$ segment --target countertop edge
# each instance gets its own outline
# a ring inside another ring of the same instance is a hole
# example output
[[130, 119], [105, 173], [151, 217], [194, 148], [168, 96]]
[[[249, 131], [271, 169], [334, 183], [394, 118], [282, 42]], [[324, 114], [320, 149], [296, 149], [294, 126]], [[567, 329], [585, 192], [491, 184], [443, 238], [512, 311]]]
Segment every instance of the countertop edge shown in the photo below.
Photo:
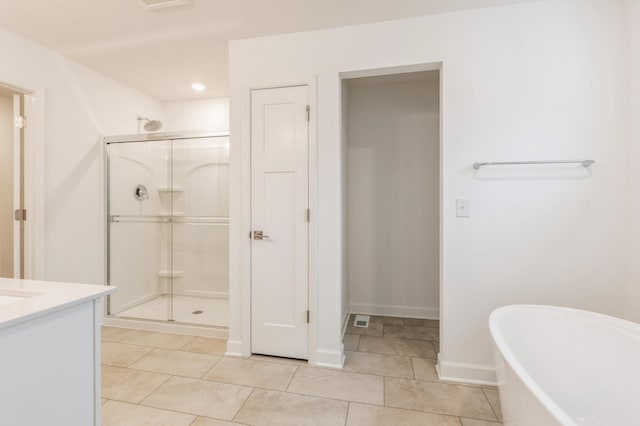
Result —
[[[71, 296], [68, 300], [56, 303], [51, 306], [46, 306], [38, 308], [34, 308], [32, 312], [26, 313], [16, 317], [3, 320], [0, 320], [0, 330], [3, 330], [57, 312], [62, 311], [74, 306], [93, 300], [100, 298], [113, 293], [118, 289], [116, 287], [91, 285], [93, 290], [81, 295]], [[95, 289], [95, 287], [103, 287], [100, 289]], [[85, 284], [77, 284], [81, 286]], [[51, 284], [56, 284], [52, 282]]]

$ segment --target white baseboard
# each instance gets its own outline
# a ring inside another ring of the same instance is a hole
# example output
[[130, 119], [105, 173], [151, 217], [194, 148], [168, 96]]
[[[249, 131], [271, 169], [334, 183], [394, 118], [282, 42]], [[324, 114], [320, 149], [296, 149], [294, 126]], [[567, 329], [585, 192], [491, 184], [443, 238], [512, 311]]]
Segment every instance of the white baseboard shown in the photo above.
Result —
[[227, 350], [225, 353], [226, 356], [244, 357], [252, 355], [249, 353], [245, 355], [242, 341], [238, 340], [228, 340], [227, 345]]
[[495, 366], [490, 365], [474, 364], [451, 362], [443, 361], [438, 355], [438, 360], [436, 368], [440, 380], [463, 383], [497, 386], [497, 379]]
[[412, 318], [429, 319], [439, 320], [439, 308], [429, 308], [413, 306], [389, 305], [379, 305], [360, 303], [350, 303], [350, 313], [370, 315], [386, 316]]
[[180, 334], [192, 336], [197, 336], [224, 339], [228, 339], [228, 328], [224, 327], [208, 327], [193, 325], [171, 324], [170, 323], [120, 318], [106, 317], [102, 320], [102, 325], [109, 326], [151, 331]]
[[320, 349], [316, 351], [315, 356], [311, 365], [319, 367], [326, 367], [331, 368], [342, 369], [344, 365], [345, 358], [344, 351], [340, 352], [338, 351], [324, 350]]

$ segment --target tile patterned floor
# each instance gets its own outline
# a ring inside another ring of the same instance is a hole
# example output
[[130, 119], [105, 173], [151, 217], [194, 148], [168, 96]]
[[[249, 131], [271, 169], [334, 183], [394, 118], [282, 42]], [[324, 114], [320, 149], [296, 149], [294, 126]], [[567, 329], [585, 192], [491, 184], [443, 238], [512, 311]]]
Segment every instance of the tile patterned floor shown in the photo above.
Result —
[[306, 425], [349, 426], [389, 425], [428, 426], [496, 426], [501, 424], [500, 402], [496, 388], [439, 382], [435, 369], [435, 360], [439, 342], [437, 321], [373, 316], [368, 328], [348, 327], [344, 340], [346, 355], [344, 371], [309, 367], [306, 362], [255, 355], [248, 358], [224, 357], [226, 342], [221, 340], [109, 327], [103, 327], [103, 426], [208, 426], [255, 425], [302, 426]]

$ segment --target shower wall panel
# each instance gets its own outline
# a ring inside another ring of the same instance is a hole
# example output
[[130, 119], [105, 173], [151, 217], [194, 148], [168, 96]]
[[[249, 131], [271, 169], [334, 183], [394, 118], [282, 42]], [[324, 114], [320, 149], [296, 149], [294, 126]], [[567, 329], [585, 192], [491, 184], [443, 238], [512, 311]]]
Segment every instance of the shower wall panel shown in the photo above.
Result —
[[173, 228], [173, 266], [178, 273], [173, 282], [173, 293], [177, 295], [203, 296], [228, 298], [228, 220], [229, 202], [228, 189], [229, 143], [228, 138], [207, 138], [175, 142], [173, 148], [173, 213], [175, 217]]

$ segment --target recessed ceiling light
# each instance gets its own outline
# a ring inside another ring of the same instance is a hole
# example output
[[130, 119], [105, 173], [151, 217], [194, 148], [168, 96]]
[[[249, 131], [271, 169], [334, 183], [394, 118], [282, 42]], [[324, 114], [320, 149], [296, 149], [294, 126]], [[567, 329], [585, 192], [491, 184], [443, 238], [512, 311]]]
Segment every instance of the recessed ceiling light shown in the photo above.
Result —
[[193, 83], [192, 85], [192, 89], [199, 92], [204, 91], [206, 88], [206, 86], [200, 83]]

